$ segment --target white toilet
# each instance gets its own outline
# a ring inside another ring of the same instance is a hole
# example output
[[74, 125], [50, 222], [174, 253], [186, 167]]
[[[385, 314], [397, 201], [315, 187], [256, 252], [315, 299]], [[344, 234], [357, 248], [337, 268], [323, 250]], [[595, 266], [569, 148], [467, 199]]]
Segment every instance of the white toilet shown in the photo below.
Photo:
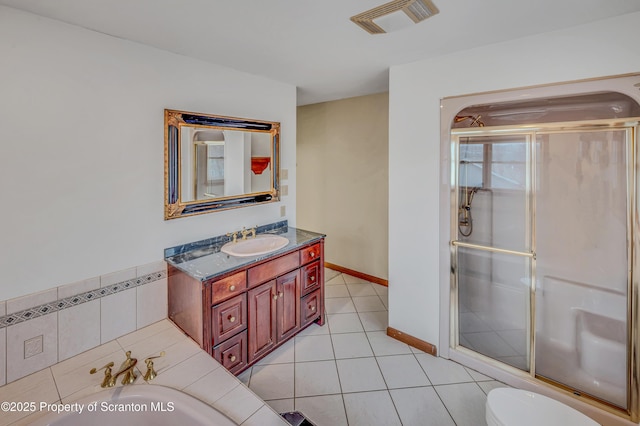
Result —
[[512, 388], [498, 388], [490, 391], [487, 398], [486, 407], [486, 419], [488, 426], [599, 426], [599, 424], [585, 415], [570, 407], [550, 398], [533, 392]]

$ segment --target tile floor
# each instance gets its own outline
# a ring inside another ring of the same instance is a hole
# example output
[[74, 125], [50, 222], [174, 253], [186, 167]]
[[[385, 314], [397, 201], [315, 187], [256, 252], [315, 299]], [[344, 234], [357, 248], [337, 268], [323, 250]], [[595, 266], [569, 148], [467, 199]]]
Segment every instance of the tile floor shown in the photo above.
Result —
[[347, 275], [325, 269], [327, 322], [322, 327], [314, 324], [238, 377], [278, 412], [300, 411], [318, 426], [351, 426], [434, 425], [481, 426], [486, 425], [484, 418], [486, 395], [491, 389], [505, 385], [477, 372], [445, 359], [434, 357], [387, 336], [387, 288]]

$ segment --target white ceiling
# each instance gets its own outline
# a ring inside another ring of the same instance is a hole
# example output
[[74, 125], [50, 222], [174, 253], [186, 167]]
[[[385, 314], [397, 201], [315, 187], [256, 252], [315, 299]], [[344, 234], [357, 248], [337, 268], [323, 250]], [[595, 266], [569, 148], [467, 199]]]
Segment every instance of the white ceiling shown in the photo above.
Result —
[[390, 34], [370, 35], [349, 20], [354, 15], [384, 3], [389, 0], [0, 0], [0, 4], [27, 11], [97, 31], [294, 85], [298, 87], [298, 104], [301, 105], [379, 92], [388, 90], [388, 68], [393, 65], [411, 62], [492, 43], [555, 30], [640, 10], [640, 0], [433, 0], [441, 13], [418, 24]]

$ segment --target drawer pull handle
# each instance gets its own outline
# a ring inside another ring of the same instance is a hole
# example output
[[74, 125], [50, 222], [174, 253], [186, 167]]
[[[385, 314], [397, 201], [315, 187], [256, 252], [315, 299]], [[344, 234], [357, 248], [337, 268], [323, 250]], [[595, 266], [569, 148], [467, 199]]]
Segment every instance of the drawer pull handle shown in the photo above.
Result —
[[236, 286], [234, 285], [230, 285], [232, 286], [229, 286], [228, 290], [232, 292], [236, 290]]
[[229, 358], [230, 362], [235, 362], [236, 360], [237, 359], [235, 355], [229, 355]]
[[228, 321], [231, 323], [234, 323], [236, 321], [236, 317], [231, 315], [228, 317]]
[[310, 279], [310, 281], [315, 281], [315, 276], [311, 276]]
[[313, 259], [316, 255], [316, 253], [315, 252], [311, 252], [310, 255]]
[[311, 306], [309, 307], [312, 312], [316, 310], [316, 307], [315, 306]]

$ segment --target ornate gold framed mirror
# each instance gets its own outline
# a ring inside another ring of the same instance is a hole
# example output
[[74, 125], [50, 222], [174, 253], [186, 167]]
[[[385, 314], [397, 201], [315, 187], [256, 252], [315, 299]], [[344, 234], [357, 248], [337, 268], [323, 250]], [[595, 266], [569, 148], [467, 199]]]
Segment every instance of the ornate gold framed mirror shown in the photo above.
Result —
[[279, 201], [279, 149], [280, 123], [197, 113], [165, 109], [165, 220]]

